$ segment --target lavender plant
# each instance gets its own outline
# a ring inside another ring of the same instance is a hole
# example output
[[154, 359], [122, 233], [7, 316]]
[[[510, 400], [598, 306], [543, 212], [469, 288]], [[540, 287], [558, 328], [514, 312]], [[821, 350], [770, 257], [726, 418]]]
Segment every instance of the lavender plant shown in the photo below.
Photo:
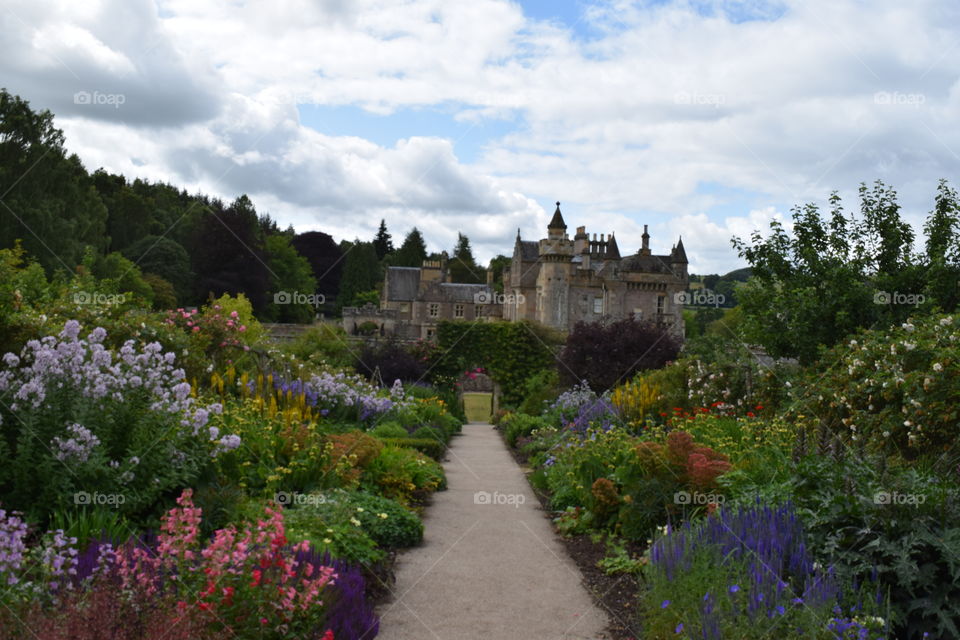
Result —
[[720, 511], [716, 516], [670, 529], [651, 546], [647, 568], [649, 587], [642, 599], [648, 625], [645, 638], [772, 638], [854, 638], [868, 640], [888, 637], [889, 625], [885, 617], [886, 596], [875, 583], [843, 584], [831, 567], [825, 568], [815, 563], [808, 547], [803, 525], [790, 504], [775, 509], [757, 504], [753, 506]]

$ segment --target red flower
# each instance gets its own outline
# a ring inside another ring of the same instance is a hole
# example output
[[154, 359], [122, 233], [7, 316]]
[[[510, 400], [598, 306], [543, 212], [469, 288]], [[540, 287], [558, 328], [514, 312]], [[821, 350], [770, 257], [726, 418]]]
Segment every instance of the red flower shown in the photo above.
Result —
[[755, 417], [755, 414], [752, 412], [747, 412], [746, 416], [747, 415], [749, 417]]
[[323, 636], [321, 640], [335, 640], [334, 635], [332, 630], [327, 630]]
[[261, 581], [262, 576], [262, 572], [258, 569], [254, 569], [252, 573], [253, 579], [250, 584], [251, 587], [255, 587], [259, 585]]
[[758, 411], [763, 409], [763, 406], [761, 405], [756, 405], [755, 409], [758, 410]]

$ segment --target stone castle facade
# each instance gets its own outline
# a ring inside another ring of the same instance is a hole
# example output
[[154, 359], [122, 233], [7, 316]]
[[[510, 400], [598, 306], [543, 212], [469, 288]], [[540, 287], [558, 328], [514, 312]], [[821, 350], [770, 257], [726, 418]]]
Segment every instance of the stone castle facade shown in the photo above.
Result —
[[614, 234], [590, 238], [582, 225], [570, 239], [558, 204], [547, 230], [547, 237], [536, 241], [523, 241], [518, 230], [510, 266], [503, 273], [503, 295], [495, 291], [492, 275], [488, 270], [486, 284], [450, 283], [446, 260], [424, 263], [421, 268], [391, 267], [387, 270], [379, 308], [344, 308], [343, 323], [348, 333], [358, 333], [361, 327], [407, 339], [432, 339], [440, 320], [527, 320], [565, 331], [572, 329], [577, 322], [624, 318], [632, 314], [637, 318], [654, 322], [682, 338], [684, 334], [683, 299], [689, 283], [688, 262], [681, 238], [667, 255], [653, 255], [649, 247], [649, 236], [645, 225], [641, 248], [634, 254], [622, 258]]

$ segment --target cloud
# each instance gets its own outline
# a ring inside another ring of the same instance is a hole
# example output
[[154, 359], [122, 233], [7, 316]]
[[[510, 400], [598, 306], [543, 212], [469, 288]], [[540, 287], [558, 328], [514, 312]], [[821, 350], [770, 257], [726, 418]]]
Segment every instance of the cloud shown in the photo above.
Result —
[[[10, 90], [56, 113], [71, 148], [90, 166], [166, 181], [228, 199], [245, 191], [283, 224], [322, 229], [340, 238], [370, 237], [382, 217], [398, 238], [416, 223], [434, 248], [452, 249], [458, 229], [468, 234], [482, 260], [510, 249], [517, 226], [528, 239], [541, 237], [555, 200], [562, 200], [569, 225], [616, 234], [622, 251], [636, 250], [644, 223], [665, 252], [681, 233], [694, 270], [724, 272], [741, 265], [728, 241], [805, 201], [824, 202], [831, 190], [840, 189], [847, 209], [857, 209], [856, 185], [881, 177], [899, 189], [905, 217], [919, 229], [940, 177], [954, 178], [960, 154], [960, 7], [946, 0], [868, 5], [852, 0], [828, 2], [593, 2], [584, 4], [578, 23], [525, 17], [522, 3], [494, 0], [469, 2], [364, 0], [205, 2], [189, 0], [73, 2], [17, 0], [0, 17], [0, 70]], [[296, 104], [348, 105], [384, 114], [425, 106], [448, 108], [453, 119], [479, 123], [509, 115], [513, 129], [484, 140], [478, 160], [467, 165], [457, 155], [456, 140], [398, 132], [391, 144], [319, 132], [299, 122]], [[77, 104], [73, 95], [90, 92], [90, 104]], [[121, 105], [94, 97], [123, 95]]]

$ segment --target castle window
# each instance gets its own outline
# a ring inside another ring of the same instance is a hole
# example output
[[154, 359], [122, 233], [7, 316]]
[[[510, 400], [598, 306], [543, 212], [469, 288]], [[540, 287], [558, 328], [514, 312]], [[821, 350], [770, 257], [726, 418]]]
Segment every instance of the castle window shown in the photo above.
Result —
[[665, 296], [661, 295], [657, 297], [657, 315], [663, 315], [665, 311]]
[[402, 313], [409, 313], [410, 309], [410, 305], [408, 302], [404, 302], [399, 304], [399, 311]]
[[643, 320], [643, 309], [641, 308], [634, 308], [633, 310], [633, 314], [636, 320], [641, 321]]
[[593, 312], [596, 314], [603, 314], [603, 297], [595, 297], [593, 301]]
[[464, 318], [464, 310], [465, 306], [462, 304], [454, 304], [454, 318]]
[[426, 335], [427, 339], [433, 339], [435, 336], [436, 331], [432, 328], [428, 328], [426, 331]]
[[439, 317], [440, 305], [437, 303], [430, 303], [428, 307], [428, 313], [429, 317], [434, 318]]

